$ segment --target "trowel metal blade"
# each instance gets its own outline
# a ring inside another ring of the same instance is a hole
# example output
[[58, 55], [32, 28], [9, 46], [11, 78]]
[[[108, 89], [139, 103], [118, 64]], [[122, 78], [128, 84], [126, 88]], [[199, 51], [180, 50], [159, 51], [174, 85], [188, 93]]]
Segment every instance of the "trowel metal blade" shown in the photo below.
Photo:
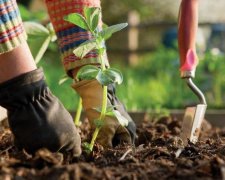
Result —
[[198, 139], [200, 133], [202, 121], [203, 121], [205, 113], [207, 106], [208, 105], [202, 104], [198, 104], [197, 106], [191, 107], [187, 107], [184, 115], [182, 127], [181, 131], [181, 135], [180, 136], [183, 141], [184, 145], [186, 145], [188, 141], [188, 138], [192, 143], [196, 143]]

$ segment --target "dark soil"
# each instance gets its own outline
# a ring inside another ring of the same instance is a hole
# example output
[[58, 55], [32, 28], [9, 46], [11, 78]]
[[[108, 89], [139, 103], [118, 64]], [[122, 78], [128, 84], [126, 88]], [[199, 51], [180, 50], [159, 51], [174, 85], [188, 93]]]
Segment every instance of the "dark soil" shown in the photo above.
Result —
[[[136, 148], [125, 145], [121, 145], [114, 148], [103, 151], [99, 145], [96, 145], [94, 151], [91, 155], [84, 154], [78, 159], [71, 158], [70, 154], [52, 153], [44, 149], [40, 150], [33, 156], [28, 154], [24, 151], [19, 151], [13, 144], [12, 136], [10, 130], [6, 128], [2, 128], [0, 134], [0, 179], [16, 179], [20, 180], [25, 179], [61, 179], [65, 180], [70, 179], [124, 179], [138, 179], [142, 180], [147, 179], [188, 179], [192, 180], [197, 179], [221, 179], [225, 178], [225, 129], [211, 128], [210, 124], [204, 123], [200, 141], [196, 144], [189, 143], [184, 149], [179, 152], [182, 142], [179, 138], [180, 128], [180, 122], [174, 119], [164, 117], [155, 122], [146, 121], [138, 126], [138, 137], [136, 141]], [[88, 130], [83, 124], [82, 128], [82, 138], [85, 139]]]

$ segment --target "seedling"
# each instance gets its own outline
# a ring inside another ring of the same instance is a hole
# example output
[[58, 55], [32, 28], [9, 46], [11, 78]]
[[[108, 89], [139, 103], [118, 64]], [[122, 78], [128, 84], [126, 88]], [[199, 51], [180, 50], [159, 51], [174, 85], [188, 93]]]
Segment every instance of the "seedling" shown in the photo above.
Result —
[[112, 34], [123, 29], [129, 24], [123, 23], [103, 28], [103, 30], [99, 30], [98, 26], [101, 12], [101, 8], [93, 7], [90, 8], [84, 8], [84, 15], [77, 13], [73, 13], [68, 15], [64, 17], [65, 20], [76, 25], [77, 26], [90, 32], [93, 38], [90, 40], [88, 40], [81, 44], [73, 51], [76, 56], [82, 59], [92, 50], [96, 50], [101, 63], [101, 68], [91, 65], [87, 65], [83, 67], [78, 71], [77, 75], [77, 79], [82, 80], [89, 80], [96, 79], [103, 87], [103, 94], [102, 107], [95, 108], [95, 110], [100, 112], [100, 117], [94, 121], [96, 126], [96, 128], [93, 134], [92, 139], [90, 143], [84, 143], [84, 146], [87, 152], [92, 152], [94, 144], [100, 130], [104, 123], [105, 116], [116, 116], [118, 120], [123, 126], [128, 124], [127, 120], [121, 116], [119, 117], [113, 107], [107, 107], [107, 85], [114, 83], [121, 84], [123, 80], [122, 75], [120, 71], [114, 68], [106, 68], [106, 62], [104, 56], [106, 49], [104, 45], [105, 40], [111, 37]]

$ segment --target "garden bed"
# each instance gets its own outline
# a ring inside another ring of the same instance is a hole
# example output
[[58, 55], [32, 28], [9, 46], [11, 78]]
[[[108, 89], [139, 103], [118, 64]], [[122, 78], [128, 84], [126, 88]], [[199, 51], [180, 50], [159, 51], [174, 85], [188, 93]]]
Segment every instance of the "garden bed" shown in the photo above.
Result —
[[[181, 122], [175, 118], [163, 117], [156, 121], [150, 121], [146, 117], [142, 122], [138, 124], [136, 145], [135, 149], [127, 145], [123, 145], [103, 151], [100, 145], [96, 145], [92, 154], [90, 155], [83, 153], [81, 157], [77, 159], [73, 159], [69, 154], [53, 153], [43, 149], [39, 151], [33, 156], [30, 155], [23, 151], [19, 151], [13, 146], [11, 133], [8, 128], [1, 128], [0, 137], [0, 179], [20, 179], [110, 179], [197, 179], [223, 179], [225, 172], [225, 129], [212, 127], [208, 123], [204, 122], [200, 141], [195, 145], [190, 143], [179, 153], [181, 142], [179, 137]], [[82, 124], [82, 139], [85, 139], [89, 130], [86, 121]]]

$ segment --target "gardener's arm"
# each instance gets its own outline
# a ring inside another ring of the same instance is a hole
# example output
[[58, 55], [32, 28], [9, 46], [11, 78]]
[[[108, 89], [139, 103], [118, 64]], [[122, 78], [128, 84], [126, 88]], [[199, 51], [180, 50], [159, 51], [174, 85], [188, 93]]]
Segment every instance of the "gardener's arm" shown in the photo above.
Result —
[[37, 69], [29, 48], [26, 41], [26, 35], [17, 5], [15, 0], [0, 0], [0, 105], [7, 109], [8, 113], [8, 121], [13, 134], [15, 143], [17, 147], [22, 148], [32, 153], [41, 148], [46, 148], [53, 151], [72, 150], [75, 156], [81, 154], [80, 143], [80, 138], [76, 129], [73, 125], [73, 121], [70, 115], [56, 97], [50, 91], [45, 82], [43, 71], [41, 69]]
[[[76, 74], [79, 69], [83, 66], [92, 64], [93, 65], [100, 66], [100, 60], [96, 51], [92, 51], [88, 53], [85, 57], [81, 59], [77, 57], [73, 54], [73, 50], [83, 42], [92, 38], [90, 33], [83, 29], [67, 22], [65, 22], [63, 18], [67, 15], [71, 13], [83, 13], [84, 7], [100, 7], [100, 0], [72, 0], [68, 1], [54, 0], [46, 0], [46, 5], [47, 5], [50, 18], [56, 32], [58, 38], [58, 42], [61, 54], [62, 61], [67, 74], [75, 79]], [[105, 147], [112, 146], [114, 140], [118, 142], [123, 141], [129, 143], [131, 143], [134, 138], [136, 129], [134, 124], [132, 120], [126, 111], [124, 107], [115, 96], [115, 90], [113, 86], [108, 87], [108, 105], [112, 105], [116, 107], [117, 111], [125, 118], [129, 121], [129, 125], [126, 127], [121, 126], [117, 119], [118, 118], [106, 116], [104, 125], [101, 129], [98, 138], [98, 142]], [[100, 115], [95, 109], [102, 106], [102, 93], [103, 89], [101, 85], [95, 80], [88, 81], [82, 81], [73, 83], [73, 88], [78, 92], [82, 99], [83, 107], [90, 122], [93, 128], [95, 128], [94, 120], [98, 119]], [[102, 24], [101, 20], [100, 18], [99, 26], [100, 30]], [[106, 53], [104, 59], [108, 65]]]

